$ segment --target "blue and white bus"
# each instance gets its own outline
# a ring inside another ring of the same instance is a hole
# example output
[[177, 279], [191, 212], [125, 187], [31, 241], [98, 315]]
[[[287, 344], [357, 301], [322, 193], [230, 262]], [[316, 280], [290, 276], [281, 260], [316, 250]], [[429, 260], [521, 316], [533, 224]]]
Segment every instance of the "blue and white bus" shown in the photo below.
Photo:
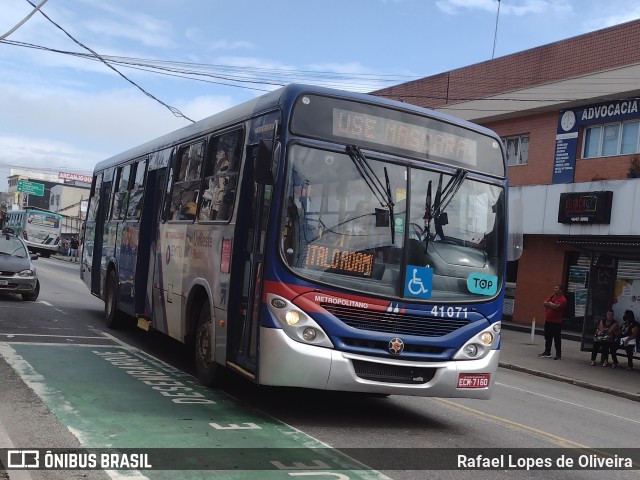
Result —
[[52, 254], [58, 253], [61, 239], [62, 219], [62, 215], [54, 212], [34, 207], [26, 207], [22, 210], [8, 211], [6, 217], [6, 225], [13, 229], [14, 232], [23, 237], [30, 252], [39, 254], [44, 257], [48, 257]]
[[180, 341], [193, 344], [199, 380], [208, 385], [219, 383], [223, 369], [232, 370], [258, 384], [368, 393], [487, 399], [491, 396], [498, 365], [507, 240], [507, 177], [502, 141], [496, 134], [480, 126], [411, 105], [372, 96], [303, 85], [290, 85], [212, 116], [99, 163], [95, 169], [84, 235], [81, 276], [93, 294], [105, 301], [106, 324], [112, 328], [128, 317], [135, 317], [140, 328], [162, 332]]

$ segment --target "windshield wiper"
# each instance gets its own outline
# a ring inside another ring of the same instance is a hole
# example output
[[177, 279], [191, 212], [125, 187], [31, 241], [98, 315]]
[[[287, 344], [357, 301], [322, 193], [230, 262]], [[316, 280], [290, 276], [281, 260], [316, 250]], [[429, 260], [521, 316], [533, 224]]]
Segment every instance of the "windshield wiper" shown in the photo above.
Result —
[[442, 185], [443, 179], [443, 174], [439, 175], [438, 184], [433, 205], [431, 203], [431, 192], [432, 186], [431, 179], [428, 184], [427, 193], [425, 202], [424, 227], [426, 232], [425, 245], [425, 252], [427, 248], [430, 236], [430, 224], [432, 219], [435, 221], [436, 233], [442, 239], [444, 239], [444, 234], [442, 226], [447, 224], [443, 215], [449, 203], [454, 197], [468, 175], [468, 171], [463, 169], [458, 169], [456, 173], [447, 183], [443, 189]]
[[392, 200], [392, 195], [390, 185], [389, 177], [387, 168], [385, 165], [384, 169], [386, 185], [386, 190], [388, 202], [389, 213], [389, 217], [390, 229], [392, 245], [396, 244], [395, 243], [395, 233], [394, 210], [394, 204]]
[[437, 204], [433, 206], [438, 210], [435, 210], [439, 213], [445, 211], [447, 206], [453, 198], [468, 175], [468, 171], [463, 169], [458, 169], [455, 176], [452, 177], [442, 191], [440, 191], [442, 179], [442, 173], [440, 176], [440, 180], [436, 200]]
[[393, 209], [394, 205], [391, 192], [387, 169], [385, 166], [386, 189], [378, 177], [373, 170], [368, 160], [356, 145], [346, 145], [346, 152], [353, 162], [361, 176], [380, 204], [388, 209], [390, 217], [389, 222], [391, 229], [391, 233], [392, 245], [395, 241], [393, 215]]

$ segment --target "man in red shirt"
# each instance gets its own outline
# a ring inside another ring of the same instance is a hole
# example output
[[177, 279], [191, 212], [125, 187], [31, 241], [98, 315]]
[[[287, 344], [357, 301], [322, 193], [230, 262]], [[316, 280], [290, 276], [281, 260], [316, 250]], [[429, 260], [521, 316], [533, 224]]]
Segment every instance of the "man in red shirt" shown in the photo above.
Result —
[[552, 342], [555, 343], [556, 354], [554, 360], [561, 360], [561, 325], [563, 317], [563, 313], [567, 302], [563, 294], [563, 287], [557, 284], [554, 288], [554, 294], [547, 298], [543, 304], [545, 311], [545, 322], [544, 326], [545, 346], [545, 351], [538, 356], [541, 357], [551, 357], [551, 352]]

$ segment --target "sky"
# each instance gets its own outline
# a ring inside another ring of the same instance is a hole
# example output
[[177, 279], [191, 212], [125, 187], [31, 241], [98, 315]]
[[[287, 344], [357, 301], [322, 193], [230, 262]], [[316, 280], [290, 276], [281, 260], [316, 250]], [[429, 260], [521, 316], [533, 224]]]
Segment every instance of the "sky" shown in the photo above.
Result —
[[[640, 2], [633, 0], [348, 0], [324, 0], [317, 2], [298, 0], [46, 0], [41, 9], [9, 35], [5, 36], [35, 9], [27, 0], [0, 0], [0, 65], [0, 191], [7, 191], [7, 176], [11, 168], [27, 168], [52, 173], [62, 172], [88, 174], [99, 161], [288, 83], [310, 83], [356, 91], [367, 92], [495, 58], [640, 18]], [[31, 0], [35, 6], [43, 0]]]

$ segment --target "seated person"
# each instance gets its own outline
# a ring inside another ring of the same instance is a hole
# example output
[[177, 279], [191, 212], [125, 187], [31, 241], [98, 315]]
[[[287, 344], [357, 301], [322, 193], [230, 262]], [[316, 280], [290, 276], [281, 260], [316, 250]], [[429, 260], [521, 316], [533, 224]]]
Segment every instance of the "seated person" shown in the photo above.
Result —
[[613, 363], [612, 367], [616, 368], [618, 365], [616, 350], [623, 349], [627, 356], [627, 366], [626, 370], [633, 370], [633, 353], [636, 346], [640, 340], [640, 326], [635, 319], [635, 313], [631, 310], [626, 310], [623, 315], [623, 320], [624, 322], [620, 329], [620, 337], [617, 342], [613, 343], [611, 346], [611, 354]]
[[611, 347], [611, 345], [615, 343], [618, 331], [617, 327], [617, 323], [614, 317], [614, 313], [612, 309], [609, 309], [606, 313], [605, 318], [600, 320], [594, 338], [591, 356], [591, 366], [595, 366], [597, 355], [601, 351], [601, 362], [602, 366], [609, 366], [608, 359]]

